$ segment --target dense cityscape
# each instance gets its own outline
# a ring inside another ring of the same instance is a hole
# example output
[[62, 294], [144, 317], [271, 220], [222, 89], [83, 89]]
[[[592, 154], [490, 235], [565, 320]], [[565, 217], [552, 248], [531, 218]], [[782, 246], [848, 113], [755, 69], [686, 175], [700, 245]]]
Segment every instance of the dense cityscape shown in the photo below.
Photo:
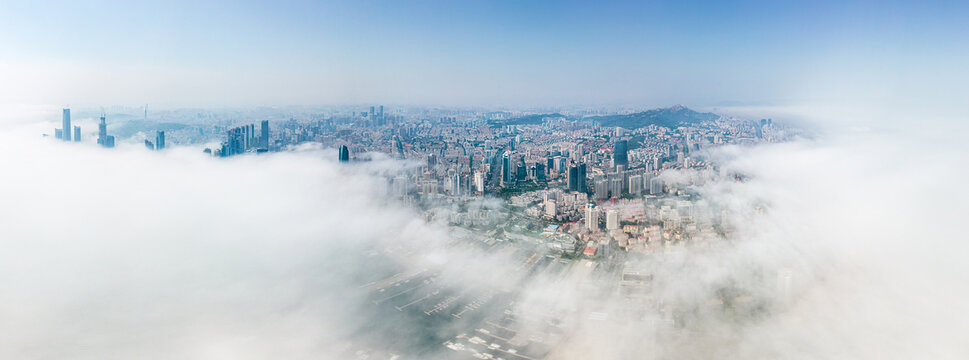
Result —
[[466, 360], [969, 359], [969, 266], [963, 221], [969, 210], [969, 142], [962, 139], [969, 131], [969, 1], [507, 1], [46, 1], [0, 0], [0, 353], [0, 360]]
[[[751, 120], [695, 111], [679, 105], [636, 112], [610, 113], [583, 111], [539, 113], [412, 108], [385, 112], [384, 106], [370, 106], [369, 110], [291, 114], [283, 112], [237, 115], [243, 118], [265, 116], [274, 120], [219, 120], [210, 125], [211, 115], [201, 112], [187, 122], [149, 120], [146, 106], [143, 120], [123, 120], [119, 128], [138, 126], [140, 130], [121, 142], [132, 144], [141, 140], [149, 150], [166, 150], [166, 130], [149, 130], [152, 125], [167, 129], [168, 146], [199, 148], [214, 159], [241, 156], [269, 156], [273, 153], [297, 151], [307, 145], [336, 150], [336, 161], [352, 168], [374, 161], [391, 161], [397, 165], [391, 173], [380, 173], [376, 193], [421, 212], [424, 222], [446, 224], [455, 242], [447, 246], [507, 256], [519, 263], [512, 276], [519, 285], [560, 276], [602, 297], [637, 304], [617, 313], [572, 309], [590, 320], [622, 322], [659, 316], [669, 324], [651, 326], [665, 338], [693, 330], [701, 321], [689, 316], [696, 304], [665, 301], [652, 295], [655, 266], [682, 248], [725, 248], [733, 241], [729, 209], [703, 198], [694, 187], [717, 181], [743, 181], [743, 174], [725, 173], [707, 155], [719, 146], [752, 146], [792, 139], [798, 132], [768, 119]], [[568, 315], [552, 312], [527, 312], [515, 304], [524, 288], [471, 285], [439, 280], [442, 269], [413, 268], [401, 253], [413, 253], [416, 249], [400, 249], [398, 243], [385, 249], [385, 270], [368, 272], [360, 286], [370, 303], [404, 322], [430, 322], [419, 334], [392, 349], [363, 340], [347, 347], [347, 355], [362, 359], [375, 355], [390, 358], [437, 355], [448, 358], [543, 359], [569, 349], [570, 326], [560, 319]], [[789, 290], [790, 269], [774, 269], [768, 277], [778, 280], [768, 298], [751, 296], [751, 290], [726, 284], [703, 306], [738, 315], [737, 321], [756, 317]], [[62, 125], [53, 138], [78, 142], [87, 136], [75, 125], [71, 136], [70, 109], [63, 109]], [[115, 137], [107, 134], [104, 112], [99, 115], [98, 145], [111, 148]], [[524, 329], [524, 323], [547, 322], [542, 329]], [[460, 324], [456, 332], [440, 334], [437, 329]]]

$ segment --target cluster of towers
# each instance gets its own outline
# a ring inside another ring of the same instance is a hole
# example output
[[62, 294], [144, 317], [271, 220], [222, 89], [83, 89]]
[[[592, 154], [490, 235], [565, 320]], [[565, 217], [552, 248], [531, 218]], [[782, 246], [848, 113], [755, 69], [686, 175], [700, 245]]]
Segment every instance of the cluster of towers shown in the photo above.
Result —
[[[64, 108], [62, 115], [62, 128], [55, 129], [55, 137], [64, 141], [71, 141], [80, 142], [81, 138], [81, 131], [79, 126], [75, 126], [72, 128], [71, 123], [70, 108]], [[72, 135], [72, 131], [73, 129], [73, 138]]]
[[226, 141], [222, 143], [221, 149], [217, 150], [217, 156], [226, 157], [241, 154], [250, 151], [262, 152], [268, 151], [269, 145], [269, 122], [265, 119], [261, 124], [260, 132], [257, 137], [254, 124], [245, 125], [229, 129], [227, 132]]
[[369, 112], [360, 113], [361, 115], [369, 120], [373, 125], [378, 126], [383, 126], [388, 124], [388, 120], [384, 115], [384, 106], [379, 104], [379, 107], [371, 106], [370, 105]]
[[774, 141], [774, 129], [772, 119], [761, 119], [759, 126], [756, 126], [756, 134], [758, 138], [769, 141]]
[[570, 191], [582, 192], [586, 192], [588, 190], [587, 181], [587, 173], [586, 164], [583, 163], [579, 164], [575, 164], [569, 168], [568, 179], [568, 187]]
[[145, 142], [145, 146], [150, 150], [163, 150], [165, 147], [165, 135], [164, 131], [157, 131], [156, 135], [156, 139], [154, 143], [150, 140], [146, 139]]
[[512, 152], [506, 151], [502, 156], [500, 162], [500, 186], [513, 186], [531, 179], [540, 182], [546, 181], [546, 175], [554, 173], [567, 173], [568, 189], [571, 191], [586, 192], [587, 187], [585, 179], [586, 175], [586, 165], [583, 163], [575, 163], [567, 164], [564, 158], [559, 157], [555, 158], [550, 157], [544, 162], [538, 162], [531, 164], [526, 164], [523, 158], [512, 159], [516, 157]]
[[[69, 108], [64, 108], [62, 112], [62, 128], [55, 129], [55, 137], [61, 140], [79, 142], [81, 141], [81, 128], [78, 126], [71, 126], [71, 114]], [[100, 117], [99, 128], [97, 143], [102, 146], [108, 148], [114, 147], [115, 143], [115, 137], [107, 134], [106, 116], [103, 113]]]

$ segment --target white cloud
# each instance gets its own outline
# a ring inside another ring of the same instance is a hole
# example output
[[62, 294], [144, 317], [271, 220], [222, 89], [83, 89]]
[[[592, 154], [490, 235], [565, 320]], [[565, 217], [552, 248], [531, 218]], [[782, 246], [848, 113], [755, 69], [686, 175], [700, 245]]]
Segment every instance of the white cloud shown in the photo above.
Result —
[[[377, 180], [372, 175], [395, 167], [384, 158], [364, 168], [347, 169], [333, 162], [333, 150], [307, 149], [291, 153], [214, 160], [186, 147], [155, 154], [134, 146], [106, 150], [87, 144], [67, 144], [36, 136], [51, 124], [21, 126], [19, 121], [0, 134], [0, 161], [0, 291], [0, 358], [339, 358], [352, 343], [371, 341], [357, 330], [384, 327], [380, 313], [356, 289], [382, 266], [396, 262], [405, 268], [445, 267], [444, 278], [486, 287], [513, 283], [514, 258], [459, 245], [442, 226], [425, 224], [413, 211], [391, 205], [371, 193]], [[969, 201], [963, 182], [967, 174], [957, 133], [940, 135], [930, 126], [902, 133], [893, 128], [825, 133], [816, 139], [758, 147], [729, 147], [712, 154], [726, 169], [748, 175], [746, 182], [709, 181], [699, 190], [710, 203], [722, 204], [732, 211], [733, 241], [723, 246], [679, 250], [642, 263], [655, 273], [653, 294], [662, 304], [655, 308], [637, 307], [608, 289], [601, 291], [593, 284], [610, 284], [612, 277], [538, 277], [525, 285], [516, 309], [537, 309], [561, 315], [569, 335], [552, 355], [557, 358], [621, 358], [633, 355], [678, 358], [965, 358], [969, 351], [961, 337], [969, 330], [964, 322], [969, 271], [961, 257], [967, 249], [960, 225]], [[722, 289], [733, 287], [749, 292], [766, 309], [755, 316], [725, 311], [711, 303]], [[457, 328], [426, 329], [393, 320], [398, 329], [449, 332]], [[778, 275], [790, 273], [790, 298], [784, 299]], [[543, 326], [533, 317], [521, 317], [525, 328]], [[371, 249], [400, 250], [375, 258]]]

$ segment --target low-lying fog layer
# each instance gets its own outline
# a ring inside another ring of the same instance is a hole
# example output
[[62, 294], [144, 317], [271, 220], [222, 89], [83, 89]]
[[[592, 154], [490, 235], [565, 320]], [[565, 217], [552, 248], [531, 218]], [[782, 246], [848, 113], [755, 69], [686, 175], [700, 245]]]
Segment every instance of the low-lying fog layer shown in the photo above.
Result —
[[[426, 223], [417, 211], [390, 201], [379, 191], [383, 173], [408, 165], [382, 159], [364, 165], [340, 166], [333, 150], [317, 149], [215, 160], [187, 147], [152, 153], [133, 145], [107, 150], [88, 144], [66, 144], [17, 131], [0, 132], [0, 292], [0, 359], [201, 359], [342, 358], [356, 346], [401, 353], [414, 345], [403, 338], [449, 336], [458, 330], [382, 313], [360, 288], [391, 274], [436, 269], [444, 282], [507, 288], [516, 266], [505, 254], [467, 250], [438, 222]], [[548, 356], [557, 359], [684, 358], [816, 359], [821, 358], [969, 358], [967, 289], [969, 268], [962, 259], [967, 249], [961, 219], [969, 212], [964, 151], [948, 142], [930, 142], [898, 132], [852, 131], [813, 139], [756, 147], [728, 147], [713, 151], [709, 157], [722, 165], [719, 172], [697, 189], [704, 200], [726, 208], [729, 239], [711, 246], [678, 248], [656, 257], [631, 260], [653, 274], [652, 295], [659, 307], [645, 307], [607, 290], [601, 291], [580, 275], [529, 278], [515, 294], [515, 311], [538, 310], [561, 317], [566, 336]], [[756, 300], [749, 309], [724, 311], [724, 288]], [[429, 351], [426, 356], [451, 356], [447, 351]], [[744, 182], [723, 175], [744, 174]]]

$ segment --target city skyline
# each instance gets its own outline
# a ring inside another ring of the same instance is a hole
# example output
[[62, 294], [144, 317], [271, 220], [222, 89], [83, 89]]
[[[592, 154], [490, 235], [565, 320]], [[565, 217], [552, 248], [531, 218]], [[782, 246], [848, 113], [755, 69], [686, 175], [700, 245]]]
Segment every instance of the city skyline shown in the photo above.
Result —
[[[627, 123], [639, 117], [603, 115], [593, 121], [555, 116], [506, 118], [495, 114], [426, 109], [371, 118], [370, 105], [355, 110], [269, 122], [270, 152], [252, 151], [264, 142], [254, 126], [263, 113], [195, 123], [236, 150], [227, 160], [202, 152], [193, 127], [165, 133], [166, 151], [151, 152], [123, 136], [117, 149], [98, 149], [91, 135], [70, 143], [19, 131], [0, 132], [0, 152], [23, 155], [0, 158], [3, 177], [0, 239], [7, 297], [0, 301], [16, 344], [47, 346], [44, 354], [73, 355], [82, 347], [90, 358], [151, 353], [161, 358], [208, 357], [213, 351], [239, 358], [440, 358], [519, 354], [535, 358], [721, 357], [780, 356], [881, 358], [964, 354], [959, 337], [966, 326], [948, 319], [965, 313], [961, 230], [933, 223], [957, 221], [969, 201], [957, 184], [964, 176], [957, 142], [925, 142], [932, 128], [913, 129], [903, 138], [892, 132], [848, 129], [816, 139], [799, 138], [783, 121], [715, 118], [671, 127]], [[624, 139], [629, 170], [615, 167], [616, 139]], [[0, 350], [9, 357], [38, 358], [37, 352], [16, 347]], [[349, 163], [341, 162], [338, 146], [352, 152]], [[724, 338], [741, 343], [739, 347], [719, 347]], [[509, 153], [507, 172], [495, 163]], [[883, 332], [870, 331], [888, 321], [895, 325]], [[540, 177], [537, 164], [551, 164]], [[855, 346], [871, 342], [884, 343], [881, 347]], [[683, 120], [705, 118], [684, 112]]]
[[610, 359], [966, 359], [969, 307], [969, 245], [960, 223], [969, 211], [967, 117], [969, 106], [969, 2], [796, 2], [566, 1], [164, 1], [106, 2], [0, 2], [0, 195], [0, 359], [112, 359], [567, 360]]

